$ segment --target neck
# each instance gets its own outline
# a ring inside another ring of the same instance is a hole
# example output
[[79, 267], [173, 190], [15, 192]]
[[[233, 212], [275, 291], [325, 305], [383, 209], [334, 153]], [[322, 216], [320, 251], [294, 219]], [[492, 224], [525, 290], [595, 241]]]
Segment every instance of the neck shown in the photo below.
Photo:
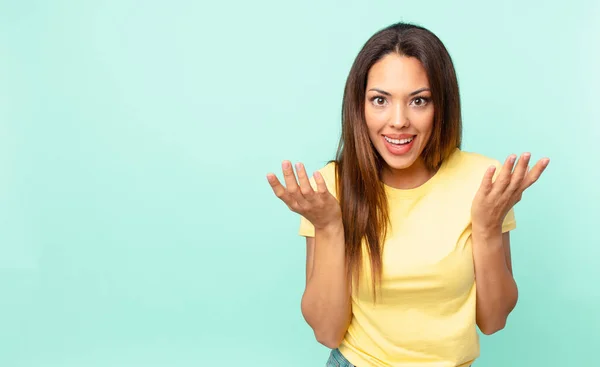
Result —
[[410, 167], [402, 169], [396, 169], [389, 167], [385, 167], [382, 173], [382, 179], [385, 185], [398, 189], [414, 189], [424, 184], [435, 175], [435, 172], [428, 170], [422, 160], [418, 158]]

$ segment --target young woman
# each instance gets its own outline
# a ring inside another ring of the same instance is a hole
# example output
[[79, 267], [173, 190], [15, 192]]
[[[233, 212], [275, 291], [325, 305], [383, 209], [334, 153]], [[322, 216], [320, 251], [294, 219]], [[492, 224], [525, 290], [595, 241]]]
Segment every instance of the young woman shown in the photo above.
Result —
[[302, 313], [320, 343], [332, 349], [327, 366], [360, 366], [435, 367], [470, 366], [479, 355], [478, 327], [484, 334], [491, 334], [503, 328], [517, 301], [517, 287], [512, 274], [509, 231], [516, 227], [513, 206], [521, 200], [522, 193], [538, 179], [550, 161], [542, 158], [529, 170], [530, 154], [510, 155], [503, 164], [480, 154], [461, 150], [461, 115], [458, 83], [451, 58], [441, 41], [426, 28], [399, 22], [382, 30], [371, 37], [359, 53], [348, 76], [343, 100], [342, 133], [336, 158], [309, 178], [301, 162], [296, 165], [297, 178], [289, 160], [283, 162], [284, 187], [273, 173], [266, 175], [275, 195], [301, 217], [299, 234], [307, 238], [306, 287], [301, 304]]

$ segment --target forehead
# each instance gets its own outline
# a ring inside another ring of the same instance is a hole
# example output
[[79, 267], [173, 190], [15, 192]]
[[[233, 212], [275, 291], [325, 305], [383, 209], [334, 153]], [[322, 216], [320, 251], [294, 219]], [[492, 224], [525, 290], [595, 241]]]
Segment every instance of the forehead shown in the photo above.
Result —
[[430, 87], [426, 72], [423, 66], [419, 60], [413, 57], [401, 56], [395, 53], [392, 53], [385, 56], [371, 67], [368, 74], [367, 83], [367, 89], [372, 88], [376, 88], [383, 89], [391, 93], [398, 93], [409, 92], [424, 87]]

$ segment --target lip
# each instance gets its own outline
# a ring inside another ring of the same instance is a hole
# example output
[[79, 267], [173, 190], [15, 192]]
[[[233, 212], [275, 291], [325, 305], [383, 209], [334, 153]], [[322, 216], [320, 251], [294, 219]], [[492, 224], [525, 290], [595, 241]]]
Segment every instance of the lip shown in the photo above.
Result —
[[410, 152], [415, 143], [416, 139], [416, 135], [403, 134], [394, 136], [401, 136], [401, 139], [409, 138], [414, 137], [410, 143], [402, 145], [397, 145], [389, 143], [385, 138], [385, 136], [390, 137], [389, 135], [383, 135], [382, 138], [384, 145], [390, 154], [397, 156], [401, 156], [406, 154]]

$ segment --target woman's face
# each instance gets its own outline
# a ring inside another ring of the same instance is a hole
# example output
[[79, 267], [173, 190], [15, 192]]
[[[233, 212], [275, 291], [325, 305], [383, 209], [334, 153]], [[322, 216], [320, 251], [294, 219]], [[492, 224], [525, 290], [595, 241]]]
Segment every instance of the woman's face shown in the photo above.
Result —
[[371, 141], [376, 149], [392, 171], [407, 169], [417, 163], [417, 167], [424, 167], [421, 158], [421, 154], [431, 135], [434, 116], [434, 108], [428, 79], [424, 68], [418, 59], [392, 53], [385, 56], [379, 61], [373, 65], [368, 74], [365, 104], [365, 117]]

